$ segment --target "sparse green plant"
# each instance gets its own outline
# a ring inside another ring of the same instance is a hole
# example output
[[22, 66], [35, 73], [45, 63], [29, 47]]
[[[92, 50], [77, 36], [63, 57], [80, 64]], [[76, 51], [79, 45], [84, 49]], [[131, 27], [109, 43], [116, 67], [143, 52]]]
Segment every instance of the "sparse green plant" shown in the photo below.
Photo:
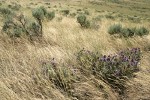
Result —
[[66, 16], [71, 12], [68, 10], [62, 10], [61, 12]]
[[55, 12], [53, 11], [51, 12], [47, 12], [46, 17], [48, 20], [52, 20], [55, 16]]
[[9, 17], [8, 17], [4, 23], [2, 30], [10, 37], [12, 38], [16, 37], [20, 37], [24, 31], [24, 30], [20, 25], [16, 24], [13, 20], [13, 18]]
[[122, 27], [122, 25], [118, 24], [114, 25], [113, 25], [109, 27], [108, 32], [109, 34], [114, 35], [112, 34], [117, 34], [121, 36], [126, 37], [126, 38], [131, 37], [135, 35], [141, 36], [146, 35], [150, 34], [149, 33], [149, 32], [145, 27], [135, 28], [137, 27], [132, 28]]
[[76, 13], [70, 13], [71, 18], [72, 17], [75, 17], [76, 15]]
[[78, 23], [82, 26], [81, 27], [89, 28], [90, 26], [90, 21], [86, 19], [88, 18], [84, 15], [79, 15], [77, 18]]
[[0, 13], [5, 17], [14, 15], [13, 14], [13, 13], [9, 8], [1, 7], [0, 8]]
[[89, 15], [90, 14], [88, 10], [86, 10], [85, 9], [84, 14]]
[[44, 4], [49, 5], [51, 4], [48, 2]]
[[113, 24], [115, 25], [111, 25], [108, 30], [108, 33], [112, 35], [114, 34], [118, 34], [121, 33], [122, 29], [122, 25], [120, 24]]
[[8, 6], [10, 9], [18, 11], [21, 7], [21, 5], [16, 3], [13, 3], [13, 5], [8, 5]]
[[41, 32], [41, 37], [43, 33], [43, 28], [42, 21], [43, 21], [45, 16], [47, 12], [45, 8], [44, 7], [40, 7], [35, 9], [32, 11], [32, 13], [33, 17], [37, 20], [40, 26]]
[[40, 34], [40, 25], [39, 24], [35, 22], [31, 22], [27, 28], [29, 31], [29, 33], [30, 37], [35, 36], [39, 36]]
[[122, 28], [120, 35], [127, 38], [127, 37], [131, 37], [134, 36], [136, 28], [130, 28], [132, 29], [128, 28]]
[[108, 14], [104, 16], [108, 19], [115, 19], [114, 16], [113, 16], [109, 14]]
[[149, 31], [144, 27], [139, 27], [141, 28], [137, 28], [135, 34], [139, 36], [142, 36], [150, 34], [149, 33]]
[[94, 18], [91, 22], [90, 27], [92, 29], [98, 30], [100, 27], [100, 25], [99, 25], [97, 20], [95, 19]]

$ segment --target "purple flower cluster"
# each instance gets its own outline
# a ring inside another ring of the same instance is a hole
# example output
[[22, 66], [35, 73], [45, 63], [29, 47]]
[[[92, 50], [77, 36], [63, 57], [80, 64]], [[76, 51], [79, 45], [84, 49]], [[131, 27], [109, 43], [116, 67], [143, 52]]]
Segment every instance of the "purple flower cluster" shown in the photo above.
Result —
[[141, 52], [140, 48], [131, 48], [133, 49], [129, 49], [122, 51], [118, 52], [117, 54], [105, 55], [100, 55], [97, 53], [92, 52], [84, 49], [79, 52], [77, 56], [77, 61], [78, 59], [79, 64], [85, 68], [90, 68], [96, 72], [96, 73], [99, 72], [103, 74], [104, 75], [109, 75], [122, 76], [126, 76], [130, 75], [138, 69], [138, 65], [141, 58]]
[[[133, 72], [134, 71], [138, 68], [138, 65], [141, 58], [140, 59], [141, 55], [141, 51], [140, 48], [135, 48], [131, 49], [128, 49], [124, 51], [120, 51], [118, 54], [112, 55], [107, 55], [109, 56], [104, 55], [101, 57], [99, 57], [99, 60], [97, 65], [99, 65], [98, 69], [99, 67], [100, 69], [98, 70], [100, 70], [105, 74], [111, 74], [118, 75], [123, 76], [121, 75], [126, 75]], [[105, 71], [102, 70], [105, 69]]]

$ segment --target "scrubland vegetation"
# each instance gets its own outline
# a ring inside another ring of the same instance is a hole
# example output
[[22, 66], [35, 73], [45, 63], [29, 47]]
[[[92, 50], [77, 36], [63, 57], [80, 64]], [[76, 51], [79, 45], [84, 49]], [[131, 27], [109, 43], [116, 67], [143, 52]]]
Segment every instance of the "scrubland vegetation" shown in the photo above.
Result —
[[78, 1], [74, 0], [68, 1], [62, 0], [58, 1], [48, 0], [25, 0], [27, 1], [19, 0], [18, 1], [12, 0], [2, 0], [0, 3], [0, 78], [0, 100], [150, 100], [150, 33], [149, 35], [150, 28], [150, 1], [146, 0], [80, 0]]

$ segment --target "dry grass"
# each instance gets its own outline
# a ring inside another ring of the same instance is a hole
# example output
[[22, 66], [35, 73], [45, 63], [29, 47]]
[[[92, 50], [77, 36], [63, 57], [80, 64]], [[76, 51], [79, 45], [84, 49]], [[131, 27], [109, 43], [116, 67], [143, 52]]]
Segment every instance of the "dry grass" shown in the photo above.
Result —
[[[150, 95], [150, 61], [150, 55], [149, 51], [144, 51], [145, 47], [149, 46], [150, 42], [150, 35], [143, 37], [135, 37], [127, 39], [122, 38], [118, 38], [111, 36], [107, 33], [107, 30], [110, 25], [114, 23], [120, 23], [115, 21], [103, 19], [100, 23], [100, 28], [98, 31], [90, 29], [82, 29], [76, 21], [76, 19], [64, 17], [61, 23], [55, 20], [47, 23], [46, 21], [44, 24], [44, 36], [42, 42], [35, 42], [34, 44], [30, 43], [27, 39], [23, 38], [13, 41], [6, 36], [0, 34], [0, 96], [1, 100], [72, 100], [73, 98], [69, 96], [64, 92], [56, 87], [53, 83], [44, 76], [42, 72], [42, 62], [50, 62], [52, 58], [55, 58], [57, 63], [62, 64], [68, 64], [68, 62], [72, 64], [76, 64], [75, 55], [77, 52], [83, 48], [93, 51], [98, 51], [103, 54], [111, 54], [115, 53], [119, 50], [133, 47], [138, 47], [142, 48], [143, 52], [143, 57], [141, 62], [140, 71], [136, 73], [136, 77], [132, 79], [128, 82], [128, 86], [127, 93], [125, 96], [125, 100], [139, 100], [145, 99], [149, 100], [150, 98], [149, 93]], [[81, 99], [78, 100], [115, 100], [119, 99], [118, 94], [114, 92], [114, 90], [108, 85], [102, 81], [97, 79], [92, 76], [88, 77], [89, 76], [80, 76], [81, 74], [78, 75], [81, 77], [82, 81], [73, 84], [75, 88], [73, 91], [75, 96]], [[143, 23], [139, 25], [126, 22], [127, 23], [121, 23], [126, 26], [145, 26], [149, 28], [149, 24]], [[29, 2], [21, 0], [19, 2], [24, 6]], [[102, 89], [97, 86], [103, 86]], [[79, 67], [75, 65], [75, 69]]]

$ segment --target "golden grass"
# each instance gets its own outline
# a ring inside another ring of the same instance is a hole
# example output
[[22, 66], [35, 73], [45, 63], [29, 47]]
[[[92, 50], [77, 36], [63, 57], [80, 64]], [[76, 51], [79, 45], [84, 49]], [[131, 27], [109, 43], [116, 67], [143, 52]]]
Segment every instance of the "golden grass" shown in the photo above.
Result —
[[[116, 23], [120, 23], [122, 22], [117, 22], [110, 20], [103, 19], [100, 23], [99, 21], [100, 27], [98, 31], [90, 29], [82, 29], [76, 21], [76, 19], [64, 17], [61, 23], [55, 20], [48, 22], [44, 22], [44, 31], [43, 42], [37, 42], [37, 41], [33, 44], [25, 39], [19, 39], [15, 40], [15, 42], [6, 36], [0, 34], [0, 99], [3, 100], [64, 100], [72, 100], [72, 98], [68, 96], [63, 92], [57, 88], [55, 86], [53, 83], [43, 76], [42, 71], [42, 65], [41, 67], [42, 62], [50, 62], [51, 58], [55, 58], [58, 63], [67, 63], [67, 61], [71, 61], [70, 63], [74, 64], [76, 58], [75, 54], [83, 48], [93, 51], [97, 52], [97, 51], [103, 54], [111, 54], [115, 53], [120, 50], [133, 47], [138, 47], [142, 48], [142, 50], [150, 44], [150, 35], [142, 37], [135, 37], [127, 39], [121, 38], [117, 38], [110, 36], [107, 32], [108, 27], [112, 24]], [[143, 51], [143, 57], [141, 62], [140, 71], [136, 73], [136, 77], [132, 79], [128, 82], [129, 88], [128, 86], [126, 97], [127, 100], [135, 100], [147, 98], [149, 99], [150, 89], [150, 55], [149, 51]], [[80, 76], [83, 77], [83, 81], [74, 84], [75, 88], [76, 95], [82, 97], [81, 100], [87, 99], [92, 100], [104, 100], [106, 95], [108, 100], [118, 100], [118, 94], [113, 91], [107, 84], [100, 80], [98, 80], [92, 76], [89, 77], [85, 76]], [[127, 22], [125, 23], [121, 23], [125, 26], [131, 27], [136, 26], [145, 26], [149, 29], [149, 24], [145, 23], [139, 24], [132, 24]], [[28, 1], [20, 0], [19, 2], [24, 6], [30, 2]], [[100, 85], [104, 86], [104, 89], [99, 89], [98, 86]], [[86, 92], [89, 96], [85, 96]]]

